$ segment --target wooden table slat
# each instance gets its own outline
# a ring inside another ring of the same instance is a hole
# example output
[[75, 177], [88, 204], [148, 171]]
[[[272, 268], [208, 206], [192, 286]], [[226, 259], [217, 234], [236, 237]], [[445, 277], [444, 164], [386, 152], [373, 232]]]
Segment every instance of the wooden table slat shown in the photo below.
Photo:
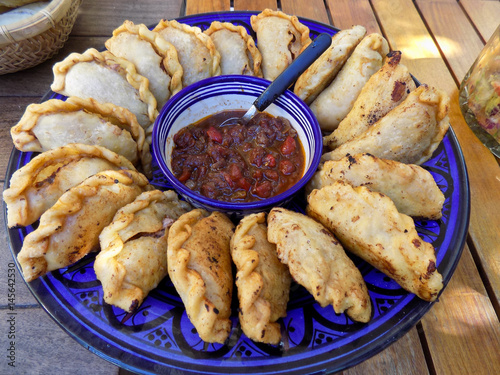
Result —
[[325, 6], [323, 0], [281, 0], [282, 11], [288, 14], [299, 16], [312, 19], [328, 24], [330, 23], [328, 17]]
[[381, 30], [371, 7], [369, 0], [327, 0], [326, 2], [328, 5], [333, 25], [341, 29], [345, 29], [350, 28], [355, 25], [361, 25], [365, 27], [368, 33], [376, 32], [381, 33]]
[[485, 42], [489, 39], [500, 23], [500, 1], [496, 0], [492, 1], [482, 0], [460, 0], [459, 4], [462, 6]]
[[425, 357], [420, 341], [418, 332], [415, 326], [404, 336], [377, 355], [349, 369], [342, 372], [342, 375], [386, 374], [425, 375], [430, 374], [428, 369]]
[[[471, 24], [467, 21], [467, 17], [460, 6], [455, 0], [437, 1], [417, 0], [416, 3], [420, 11], [424, 17], [430, 29], [449, 65], [454, 75], [456, 83], [461, 81], [475, 60], [475, 58], [481, 51], [483, 47], [483, 43]], [[446, 15], [444, 19], [441, 15]]]
[[208, 1], [210, 0], [200, 1], [192, 1], [188, 0], [186, 3], [186, 12], [185, 10], [186, 15], [209, 12], [220, 11], [230, 11], [230, 0], [214, 0]]
[[[456, 272], [439, 300], [423, 318], [422, 323], [437, 374], [444, 375], [469, 374], [483, 375], [493, 374], [500, 369], [500, 327], [498, 319], [487, 295], [469, 251], [465, 249]], [[480, 340], [484, 345], [474, 345]]]
[[78, 17], [72, 32], [72, 36], [111, 36], [113, 30], [122, 24], [127, 19], [137, 23], [142, 23], [149, 25], [158, 23], [160, 19], [164, 18], [169, 19], [180, 16], [183, 0], [169, 0], [127, 1], [105, 0], [98, 1], [94, 0], [85, 0], [80, 9]]
[[261, 11], [264, 9], [268, 8], [273, 10], [277, 10], [277, 0], [234, 0], [234, 9], [237, 11], [247, 10], [256, 11]]
[[[492, 205], [500, 210], [500, 186], [499, 181], [500, 169], [496, 160], [471, 131], [463, 119], [458, 103], [458, 92], [454, 87], [450, 93], [452, 102], [451, 113], [453, 126], [461, 144], [466, 159], [471, 183], [472, 207], [471, 224], [473, 228], [471, 235], [475, 246], [471, 251], [477, 251], [477, 256], [491, 285], [496, 298], [493, 302], [496, 310], [500, 315], [500, 221], [496, 219], [495, 210], [490, 211], [486, 208]], [[459, 84], [483, 47], [483, 43], [468, 22], [456, 2], [452, 0], [431, 1], [417, 0], [418, 7], [425, 18], [429, 29], [440, 45], [444, 39], [451, 47], [441, 46], [441, 51], [447, 60], [451, 70]], [[434, 14], [454, 14], [454, 22], [443, 22]], [[490, 192], [496, 193], [496, 198], [491, 196]], [[491, 215], [484, 214], [492, 211]], [[458, 26], [461, 22], [465, 26]], [[499, 8], [500, 2], [496, 2]]]
[[[410, 0], [399, 2], [399, 6], [392, 2], [390, 4], [382, 0], [374, 0], [373, 4], [375, 9], [393, 48], [402, 50], [405, 64], [410, 67], [410, 71], [425, 82], [436, 86], [448, 92], [451, 98], [450, 121], [463, 147], [464, 154], [468, 164], [471, 183], [472, 202], [471, 223], [471, 233], [484, 233], [479, 238], [475, 236], [474, 241], [482, 260], [482, 264], [487, 270], [489, 278], [498, 299], [499, 281], [498, 259], [500, 252], [492, 244], [499, 243], [500, 224], [495, 210], [490, 210], [492, 204], [499, 208], [500, 200], [492, 200], [490, 195], [498, 191], [498, 181], [496, 177], [500, 175], [498, 165], [490, 153], [476, 138], [465, 123], [458, 107], [456, 84], [452, 78], [448, 69], [437, 52], [431, 38], [417, 11]], [[466, 357], [470, 349], [462, 340], [451, 340], [444, 346], [436, 345], [442, 338], [431, 329], [426, 331], [433, 358], [446, 358], [449, 349], [448, 345], [453, 346], [457, 353]], [[480, 298], [481, 292], [470, 288], [470, 292], [476, 295], [476, 302], [485, 315], [481, 315], [480, 319], [485, 322], [499, 322], [491, 303], [488, 298]], [[458, 267], [453, 278], [467, 280], [474, 285], [482, 283], [477, 272], [464, 275], [465, 267]], [[430, 51], [422, 51], [422, 57], [412, 53], [412, 46], [407, 39], [408, 35], [420, 36], [421, 46], [428, 46]], [[460, 303], [460, 300], [452, 300], [446, 305], [457, 314], [466, 315], [469, 309], [467, 304]], [[445, 324], [460, 332], [461, 322], [443, 314], [439, 321], [441, 325]], [[475, 365], [480, 367], [481, 361], [489, 359], [487, 350], [475, 359], [471, 359]], [[483, 331], [476, 331], [474, 341], [488, 340]], [[456, 293], [456, 283], [450, 283], [447, 293]], [[463, 257], [470, 257], [469, 249], [465, 248]], [[498, 347], [493, 346], [495, 351]], [[485, 207], [489, 204], [490, 208]]]

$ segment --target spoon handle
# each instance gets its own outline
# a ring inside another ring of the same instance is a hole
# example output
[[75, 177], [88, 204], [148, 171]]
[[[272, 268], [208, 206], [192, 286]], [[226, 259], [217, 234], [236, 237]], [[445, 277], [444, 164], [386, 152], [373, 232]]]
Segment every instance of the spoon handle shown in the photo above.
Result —
[[267, 88], [255, 101], [253, 104], [259, 111], [263, 111], [293, 83], [331, 44], [332, 37], [326, 33], [320, 33], [314, 40]]

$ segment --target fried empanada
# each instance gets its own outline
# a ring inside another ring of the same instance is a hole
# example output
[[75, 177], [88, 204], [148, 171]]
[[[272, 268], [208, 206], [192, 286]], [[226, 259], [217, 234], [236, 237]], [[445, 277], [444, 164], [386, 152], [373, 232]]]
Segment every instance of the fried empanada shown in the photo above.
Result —
[[221, 74], [226, 75], [234, 74], [241, 75], [248, 75], [262, 77], [261, 65], [262, 61], [262, 57], [252, 37], [248, 34], [246, 29], [242, 26], [237, 26], [227, 22], [222, 23], [218, 21], [213, 21], [208, 29], [203, 32], [207, 35], [210, 36], [221, 56]]
[[27, 107], [21, 119], [11, 130], [11, 134], [15, 147], [21, 151], [43, 152], [72, 143], [78, 143], [102, 146], [125, 157], [135, 165], [140, 161], [143, 171], [147, 175], [151, 175], [152, 171], [151, 162], [152, 158], [148, 142], [146, 142], [144, 130], [138, 123], [135, 115], [126, 109], [110, 103], [100, 103], [91, 98], [84, 99], [77, 97], [69, 97], [66, 101], [53, 99], [37, 104], [32, 104]]
[[368, 322], [371, 317], [371, 303], [367, 288], [360, 272], [345, 252], [342, 246], [332, 234], [324, 226], [312, 219], [300, 213], [281, 208], [273, 208], [268, 217], [268, 237], [269, 241], [276, 244], [279, 259], [289, 267], [291, 274], [295, 281], [305, 287], [322, 307], [331, 304], [335, 312], [339, 314], [345, 312], [351, 319], [361, 322]]
[[347, 249], [393, 279], [406, 290], [427, 301], [434, 301], [443, 286], [442, 277], [437, 270], [435, 251], [432, 245], [426, 242], [419, 237], [413, 221], [409, 216], [399, 213], [391, 199], [382, 193], [372, 191], [364, 186], [354, 187], [343, 181], [335, 181], [332, 185], [326, 186], [318, 190], [313, 190], [308, 197], [307, 213], [331, 230]]
[[363, 133], [350, 141], [343, 144], [331, 152], [323, 154], [321, 160], [338, 160], [349, 154], [368, 153], [380, 158], [398, 161], [403, 163], [420, 165], [429, 159], [442, 140], [449, 126], [448, 112], [449, 108], [449, 97], [445, 92], [426, 85], [421, 85], [409, 94], [407, 98]]
[[134, 64], [124, 59], [114, 56], [108, 51], [100, 52], [91, 47], [82, 54], [72, 53], [62, 61], [55, 64], [53, 68], [54, 80], [51, 86], [52, 91], [67, 96], [75, 96], [83, 98], [93, 98], [102, 103], [111, 103], [125, 108], [136, 115], [138, 121], [147, 133], [158, 114], [156, 100], [149, 88], [149, 81], [144, 77], [138, 74]]
[[102, 284], [105, 302], [121, 308], [126, 311], [131, 312], [139, 307], [150, 291], [157, 287], [160, 281], [168, 274], [167, 265], [167, 247], [168, 231], [173, 222], [190, 209], [190, 205], [183, 201], [179, 200], [176, 192], [171, 190], [165, 191], [153, 190], [142, 193], [131, 203], [118, 210], [110, 224], [103, 229], [99, 237], [101, 250], [95, 259], [94, 268], [97, 278]]
[[410, 92], [414, 90], [416, 86], [406, 66], [400, 63], [401, 57], [401, 51], [392, 51], [388, 55], [381, 69], [371, 76], [368, 81], [363, 87], [352, 108], [347, 115], [340, 123], [338, 127], [330, 135], [323, 138], [323, 143], [331, 150], [361, 134], [382, 117], [402, 102]]
[[279, 11], [274, 11], [270, 9], [266, 9], [259, 14], [251, 16], [250, 21], [252, 27], [256, 34], [257, 38], [258, 48], [262, 56], [262, 69], [264, 78], [273, 81], [284, 70], [288, 67], [291, 63], [311, 42], [309, 35], [309, 28], [301, 23], [296, 16], [291, 16]]
[[152, 31], [158, 32], [164, 39], [172, 44], [177, 50], [179, 61], [183, 69], [183, 86], [185, 87], [200, 80], [221, 74], [220, 61], [221, 57], [210, 37], [202, 32], [200, 28], [175, 21], [177, 20], [161, 20]]
[[297, 80], [294, 86], [294, 93], [302, 99], [306, 104], [310, 105], [322, 91], [331, 83], [350, 56], [352, 52], [366, 34], [366, 29], [362, 26], [357, 25], [350, 29], [342, 30], [335, 34], [332, 38], [331, 46], [302, 74]]
[[8, 227], [30, 225], [40, 218], [40, 216], [56, 202], [62, 194], [72, 187], [77, 185], [92, 175], [105, 170], [135, 169], [133, 165], [125, 158], [103, 147], [80, 144], [69, 144], [69, 145], [47, 151], [37, 156], [28, 163], [19, 169], [12, 175], [9, 188], [3, 191], [3, 197], [7, 207]]
[[441, 218], [445, 197], [428, 171], [414, 164], [406, 164], [391, 160], [380, 159], [369, 154], [357, 154], [355, 155], [348, 155], [338, 161], [327, 161], [307, 185], [307, 192], [333, 184], [336, 180], [343, 180], [354, 186], [367, 186], [370, 190], [383, 193], [393, 200], [399, 212], [412, 217], [434, 220]]
[[149, 80], [149, 87], [157, 102], [157, 109], [160, 110], [171, 96], [181, 90], [182, 84], [183, 69], [179, 62], [177, 51], [173, 45], [167, 41], [156, 32], [150, 30], [143, 24], [136, 25], [132, 22], [127, 20], [119, 27], [113, 31], [113, 37], [104, 42], [106, 47], [113, 55], [126, 59], [134, 64], [139, 74], [145, 77]]
[[153, 189], [145, 176], [136, 171], [128, 170], [108, 170], [91, 176], [78, 185], [70, 189], [61, 196], [54, 205], [41, 216], [38, 228], [25, 237], [22, 248], [17, 257], [22, 269], [25, 280], [29, 282], [49, 272], [72, 264], [99, 247], [99, 235], [104, 227], [110, 223], [118, 209], [131, 202], [144, 191]]
[[388, 43], [380, 34], [374, 33], [364, 37], [354, 50], [330, 85], [322, 91], [310, 105], [311, 110], [316, 116], [322, 130], [327, 131], [333, 131], [346, 116], [352, 108], [355, 101], [364, 86], [372, 75], [381, 68], [384, 58], [389, 51]]
[[234, 229], [234, 225], [227, 216], [219, 212], [214, 212], [208, 217], [209, 213], [201, 209], [195, 209], [181, 216], [170, 228], [168, 236], [168, 273], [185, 306], [187, 315], [203, 341], [213, 343], [223, 343], [228, 338], [231, 328], [231, 305], [233, 282], [231, 266], [230, 241]]
[[269, 242], [267, 236], [266, 213], [259, 213], [246, 216], [239, 223], [231, 240], [231, 255], [237, 269], [236, 282], [239, 304], [239, 319], [241, 327], [246, 336], [254, 341], [277, 345], [281, 339], [280, 324], [275, 322], [281, 317], [286, 317], [287, 306], [291, 282], [291, 277], [288, 269], [278, 258], [275, 245]]

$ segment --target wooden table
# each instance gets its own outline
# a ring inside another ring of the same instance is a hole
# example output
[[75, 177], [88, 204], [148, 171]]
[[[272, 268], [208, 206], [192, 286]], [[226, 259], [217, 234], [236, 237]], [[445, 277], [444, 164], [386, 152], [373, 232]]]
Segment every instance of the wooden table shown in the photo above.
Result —
[[[471, 211], [469, 234], [459, 265], [449, 284], [439, 300], [417, 325], [399, 340], [377, 355], [353, 368], [343, 371], [344, 374], [492, 374], [500, 372], [500, 170], [498, 162], [473, 134], [464, 121], [458, 105], [458, 85], [500, 20], [500, 2], [481, 0], [371, 0], [306, 0], [212, 0], [142, 0], [84, 0], [73, 31], [63, 50], [53, 59], [34, 68], [14, 74], [0, 76], [0, 176], [4, 177], [12, 145], [9, 130], [20, 118], [28, 104], [39, 101], [52, 82], [52, 65], [72, 52], [82, 52], [89, 47], [99, 47], [126, 18], [136, 23], [155, 24], [162, 18], [168, 19], [188, 14], [213, 11], [248, 10], [276, 9], [279, 5], [284, 12], [313, 19], [343, 28], [358, 24], [364, 25], [368, 32], [380, 32], [386, 37], [392, 49], [403, 51], [403, 61], [420, 81], [436, 86], [446, 91], [452, 99], [450, 121], [462, 147], [470, 177]], [[108, 374], [127, 373], [85, 349], [68, 336], [39, 306], [17, 273], [16, 294], [17, 315], [16, 350], [16, 368], [10, 368], [5, 354], [8, 348], [6, 311], [7, 299], [7, 268], [12, 259], [7, 243], [5, 226], [2, 221], [0, 248], [0, 309], [0, 349], [0, 373], [27, 374]]]

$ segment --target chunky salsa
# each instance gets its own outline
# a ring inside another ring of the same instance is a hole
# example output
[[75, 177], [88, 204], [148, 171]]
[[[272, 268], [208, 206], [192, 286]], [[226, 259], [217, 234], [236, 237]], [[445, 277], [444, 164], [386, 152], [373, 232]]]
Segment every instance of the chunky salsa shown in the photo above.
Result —
[[243, 117], [244, 110], [231, 110], [214, 114], [184, 128], [174, 135], [174, 144], [171, 163], [172, 170], [177, 179], [191, 189], [209, 198], [227, 202], [252, 202], [268, 198], [284, 192], [300, 180], [304, 171], [305, 160], [303, 147], [295, 130], [287, 119], [273, 116], [264, 112], [258, 114], [246, 124], [238, 120], [229, 121], [229, 123], [221, 125], [226, 119]]

